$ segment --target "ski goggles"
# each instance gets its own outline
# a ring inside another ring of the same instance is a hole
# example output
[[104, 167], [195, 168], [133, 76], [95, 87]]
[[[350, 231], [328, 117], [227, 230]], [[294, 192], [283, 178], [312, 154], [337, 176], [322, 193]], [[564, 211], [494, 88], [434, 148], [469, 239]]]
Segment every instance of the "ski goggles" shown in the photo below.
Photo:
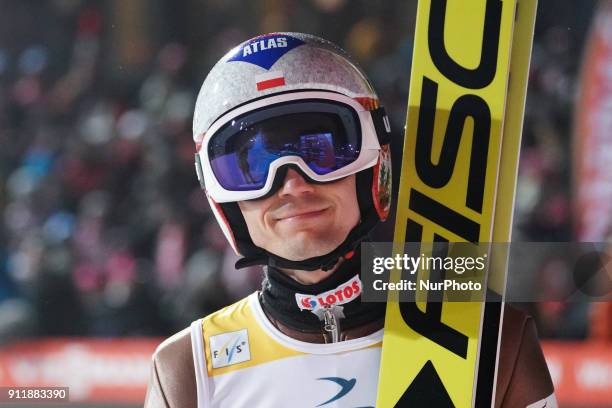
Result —
[[297, 166], [307, 177], [316, 182], [331, 182], [375, 165], [378, 160], [380, 145], [378, 133], [383, 132], [388, 139], [389, 125], [383, 107], [370, 112], [352, 98], [337, 93], [320, 91], [288, 93], [259, 100], [239, 107], [215, 121], [206, 133], [202, 144], [196, 156], [196, 169], [200, 180], [213, 200], [218, 203], [257, 199], [265, 196], [272, 190], [277, 170], [282, 166], [290, 164]]

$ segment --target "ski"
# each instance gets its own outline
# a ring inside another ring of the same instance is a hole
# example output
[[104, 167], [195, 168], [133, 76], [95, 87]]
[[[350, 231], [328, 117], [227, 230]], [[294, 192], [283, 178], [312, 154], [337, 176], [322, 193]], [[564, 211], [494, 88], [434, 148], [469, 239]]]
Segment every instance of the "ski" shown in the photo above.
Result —
[[[535, 16], [536, 0], [420, 0], [418, 5], [407, 117], [394, 238], [395, 251], [403, 250], [406, 242], [435, 243], [470, 242], [474, 243], [509, 242], [527, 79]], [[427, 293], [419, 293], [413, 302], [400, 302], [391, 295], [387, 307], [377, 401], [377, 407], [485, 407], [493, 404], [506, 275], [502, 272], [484, 281], [497, 302], [453, 302], [430, 299]], [[491, 259], [497, 270], [505, 271], [507, 258]], [[395, 270], [391, 281], [400, 281], [403, 271]]]

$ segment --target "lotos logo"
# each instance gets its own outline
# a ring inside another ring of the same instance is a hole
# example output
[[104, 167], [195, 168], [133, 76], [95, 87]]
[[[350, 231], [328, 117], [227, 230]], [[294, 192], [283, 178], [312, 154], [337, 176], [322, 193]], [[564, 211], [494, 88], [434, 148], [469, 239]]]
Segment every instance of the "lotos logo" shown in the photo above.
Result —
[[317, 295], [301, 294], [297, 293], [295, 294], [297, 304], [300, 310], [316, 310], [322, 307], [334, 305], [341, 305], [350, 302], [359, 296], [362, 290], [362, 284], [358, 275], [346, 282], [343, 283], [336, 288]]
[[268, 70], [285, 54], [292, 49], [305, 43], [301, 40], [287, 35], [272, 34], [270, 35], [257, 37], [249, 41], [237, 49], [234, 56], [226, 62], [240, 61], [247, 62], [261, 67]]

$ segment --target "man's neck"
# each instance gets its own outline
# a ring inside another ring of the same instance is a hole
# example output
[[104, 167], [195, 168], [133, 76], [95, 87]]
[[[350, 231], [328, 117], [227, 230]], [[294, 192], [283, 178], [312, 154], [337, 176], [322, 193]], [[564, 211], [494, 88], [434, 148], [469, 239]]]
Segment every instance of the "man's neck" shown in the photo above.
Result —
[[[337, 303], [345, 317], [340, 320], [342, 331], [367, 325], [376, 321], [376, 327], [372, 326], [374, 331], [381, 327], [385, 308], [385, 303], [361, 302], [360, 296], [361, 285], [358, 279], [360, 264], [360, 259], [358, 255], [344, 260], [329, 271], [321, 271], [283, 270], [270, 266], [266, 270], [266, 276], [263, 283], [260, 301], [265, 312], [278, 328], [282, 330], [281, 325], [301, 332], [318, 333], [318, 339], [322, 340], [321, 334], [325, 332], [323, 323], [317, 314], [313, 312], [316, 307], [309, 303], [310, 307], [297, 300], [311, 297], [310, 301], [316, 301], [321, 305], [319, 297], [325, 295], [325, 303], [330, 293], [349, 287], [342, 298], [330, 303]], [[359, 290], [355, 293], [355, 285], [359, 285]], [[348, 297], [343, 297], [346, 292]], [[290, 335], [288, 331], [284, 333]]]
[[340, 258], [334, 267], [329, 270], [325, 271], [319, 269], [312, 271], [308, 271], [292, 269], [278, 268], [285, 274], [301, 284], [306, 285], [310, 285], [315, 284], [325, 279], [334, 273], [344, 259]]

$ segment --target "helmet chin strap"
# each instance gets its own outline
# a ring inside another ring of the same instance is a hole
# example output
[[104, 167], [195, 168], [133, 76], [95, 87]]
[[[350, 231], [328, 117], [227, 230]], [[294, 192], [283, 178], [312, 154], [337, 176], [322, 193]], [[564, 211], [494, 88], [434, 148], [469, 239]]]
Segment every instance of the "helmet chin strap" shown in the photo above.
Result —
[[[340, 259], [346, 257], [357, 248], [361, 242], [369, 240], [369, 234], [379, 221], [372, 199], [371, 187], [372, 183], [372, 168], [356, 173], [356, 186], [357, 198], [361, 214], [361, 220], [349, 233], [343, 242], [334, 250], [326, 254], [298, 261], [290, 260], [269, 252], [255, 245], [251, 240], [246, 223], [237, 203], [228, 203], [222, 204], [224, 210], [237, 232], [236, 237], [240, 252], [244, 256], [234, 264], [237, 269], [255, 265], [266, 265], [278, 268], [309, 271], [322, 270], [326, 271], [332, 269]], [[308, 181], [313, 182], [296, 166], [288, 165], [277, 172], [270, 195], [277, 191], [283, 183], [288, 168], [291, 167], [297, 171]]]

